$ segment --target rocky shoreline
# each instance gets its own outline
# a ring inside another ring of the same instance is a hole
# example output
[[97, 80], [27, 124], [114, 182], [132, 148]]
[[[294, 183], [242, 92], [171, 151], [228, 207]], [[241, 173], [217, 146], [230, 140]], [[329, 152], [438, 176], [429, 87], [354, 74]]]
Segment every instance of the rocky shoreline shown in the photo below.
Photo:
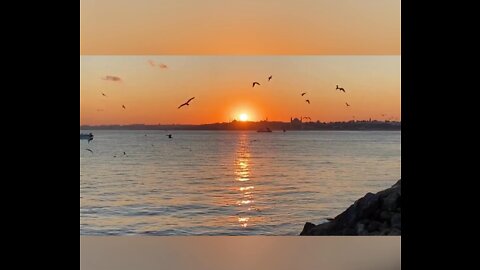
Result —
[[305, 225], [300, 235], [367, 235], [401, 235], [401, 179], [395, 185], [387, 189], [374, 194], [368, 193], [353, 204], [346, 210], [330, 221], [318, 225], [308, 222]]

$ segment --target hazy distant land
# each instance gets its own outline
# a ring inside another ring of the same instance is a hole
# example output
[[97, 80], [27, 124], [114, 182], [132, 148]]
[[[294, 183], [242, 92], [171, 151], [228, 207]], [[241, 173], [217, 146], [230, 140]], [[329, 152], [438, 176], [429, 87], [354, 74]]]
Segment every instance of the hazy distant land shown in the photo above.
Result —
[[362, 120], [356, 121], [354, 120], [346, 122], [322, 122], [318, 121], [314, 122], [302, 122], [297, 119], [293, 119], [291, 122], [269, 121], [263, 121], [255, 122], [249, 121], [245, 122], [237, 121], [196, 125], [188, 124], [168, 124], [148, 125], [142, 124], [120, 125], [81, 125], [79, 129], [86, 130], [256, 130], [267, 127], [273, 130], [327, 130], [401, 130], [401, 122], [395, 121]]

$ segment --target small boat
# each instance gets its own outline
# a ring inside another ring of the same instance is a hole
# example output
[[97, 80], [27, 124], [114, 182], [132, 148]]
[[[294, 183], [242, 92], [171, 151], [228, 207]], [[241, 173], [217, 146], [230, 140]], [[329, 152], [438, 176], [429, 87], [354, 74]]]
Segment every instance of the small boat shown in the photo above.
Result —
[[262, 128], [256, 131], [259, 132], [272, 132], [272, 129], [271, 131], [268, 127], [266, 128]]
[[80, 140], [82, 140], [82, 139], [90, 141], [93, 140], [94, 135], [92, 133], [86, 134], [84, 134], [80, 133]]

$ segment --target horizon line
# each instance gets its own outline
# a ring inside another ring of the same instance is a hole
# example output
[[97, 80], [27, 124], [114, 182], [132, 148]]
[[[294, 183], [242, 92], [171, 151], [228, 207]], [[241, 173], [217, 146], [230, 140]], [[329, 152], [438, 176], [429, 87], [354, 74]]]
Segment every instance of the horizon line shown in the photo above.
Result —
[[[215, 122], [209, 123], [193, 124], [189, 123], [185, 124], [179, 123], [172, 123], [164, 124], [160, 123], [156, 124], [134, 123], [130, 124], [82, 124], [79, 126], [89, 126], [93, 127], [104, 126], [133, 126], [137, 125], [150, 126], [191, 126], [212, 125], [219, 124], [242, 123], [262, 123], [266, 122], [275, 123], [284, 123], [288, 124], [292, 122], [288, 121], [284, 121], [276, 120], [270, 121], [266, 120], [254, 121], [244, 121], [235, 120], [228, 122]], [[301, 123], [322, 123], [326, 124], [335, 123], [340, 123], [361, 122], [388, 122], [393, 123], [391, 122], [401, 123], [401, 120], [390, 120], [384, 119], [386, 120], [372, 119], [361, 119], [357, 120], [355, 119], [345, 121], [331, 121], [327, 122], [318, 120], [316, 121], [311, 121], [305, 122], [301, 121]], [[293, 119], [298, 119], [297, 117]]]

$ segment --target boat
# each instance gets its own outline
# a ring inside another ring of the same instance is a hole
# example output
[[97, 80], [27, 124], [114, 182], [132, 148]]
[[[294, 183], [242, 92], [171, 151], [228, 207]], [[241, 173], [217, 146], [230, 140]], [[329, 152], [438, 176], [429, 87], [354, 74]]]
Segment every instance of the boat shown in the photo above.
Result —
[[262, 128], [256, 131], [259, 132], [272, 132], [272, 130], [270, 130], [267, 126], [266, 128]]
[[83, 133], [85, 134], [80, 133], [80, 140], [82, 140], [82, 139], [90, 141], [93, 140], [94, 135], [91, 133], [87, 134]]

